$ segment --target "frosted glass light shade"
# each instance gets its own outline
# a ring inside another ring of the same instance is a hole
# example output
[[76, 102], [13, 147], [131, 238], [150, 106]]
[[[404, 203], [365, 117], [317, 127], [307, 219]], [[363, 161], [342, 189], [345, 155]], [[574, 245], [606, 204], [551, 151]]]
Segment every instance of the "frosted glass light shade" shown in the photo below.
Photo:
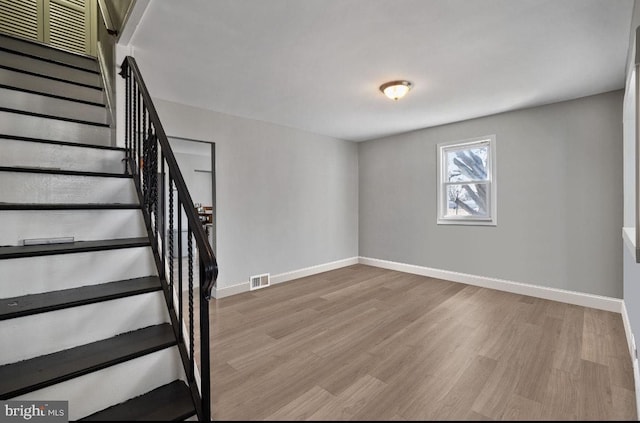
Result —
[[404, 80], [399, 80], [397, 81], [392, 81], [384, 84], [380, 86], [380, 90], [389, 98], [393, 100], [397, 100], [405, 96], [409, 91], [412, 87], [411, 82]]

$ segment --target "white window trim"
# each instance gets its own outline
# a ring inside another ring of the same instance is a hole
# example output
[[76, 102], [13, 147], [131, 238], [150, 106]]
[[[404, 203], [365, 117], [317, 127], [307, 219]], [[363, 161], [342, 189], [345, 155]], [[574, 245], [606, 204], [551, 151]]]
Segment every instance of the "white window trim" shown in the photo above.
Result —
[[[496, 135], [491, 135], [465, 140], [446, 142], [437, 144], [437, 213], [437, 224], [448, 225], [465, 225], [488, 226], [497, 226], [497, 192], [496, 163]], [[445, 150], [451, 150], [452, 145], [461, 149], [466, 149], [475, 144], [484, 143], [489, 141], [489, 151], [488, 179], [490, 186], [490, 208], [488, 217], [460, 216], [452, 216], [444, 217], [445, 211], [444, 206], [448, 204], [444, 202], [445, 191], [443, 187], [449, 183], [444, 181], [446, 181], [446, 165], [443, 163]]]

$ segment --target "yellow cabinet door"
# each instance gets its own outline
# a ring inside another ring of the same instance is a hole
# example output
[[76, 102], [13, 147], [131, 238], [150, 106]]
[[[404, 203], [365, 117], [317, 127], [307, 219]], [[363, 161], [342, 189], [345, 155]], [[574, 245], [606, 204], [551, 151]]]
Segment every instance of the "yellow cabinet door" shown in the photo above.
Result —
[[96, 25], [97, 9], [96, 0], [0, 0], [0, 32], [41, 42], [60, 48], [83, 54], [96, 56]]

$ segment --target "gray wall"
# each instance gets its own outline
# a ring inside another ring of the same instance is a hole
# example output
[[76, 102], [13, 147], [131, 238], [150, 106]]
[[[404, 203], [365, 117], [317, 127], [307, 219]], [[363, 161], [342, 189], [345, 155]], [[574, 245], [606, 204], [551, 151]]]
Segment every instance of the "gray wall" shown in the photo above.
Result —
[[[217, 254], [220, 267], [218, 286], [223, 287], [248, 282], [250, 276], [268, 272], [272, 275], [357, 256], [358, 252], [358, 162], [357, 144], [267, 123], [235, 117], [171, 102], [155, 99], [155, 104], [167, 134], [171, 136], [212, 142], [216, 142], [217, 216]], [[144, 63], [140, 62], [141, 72], [145, 72]]]
[[[624, 139], [625, 149], [625, 178], [624, 183], [625, 227], [635, 227], [635, 194], [636, 190], [635, 181], [635, 97], [635, 92], [627, 92], [628, 101], [625, 105], [625, 135]], [[636, 263], [633, 251], [624, 246], [624, 300], [627, 311], [632, 332], [637, 337], [640, 333], [640, 264]], [[627, 70], [627, 81], [630, 77], [633, 67], [632, 53], [634, 44], [635, 29], [640, 23], [640, 8], [637, 0], [634, 4], [634, 9], [630, 31], [630, 40]]]
[[635, 61], [634, 50], [636, 28], [640, 25], [640, 8], [637, 0], [634, 5], [630, 29], [630, 33], [626, 67], [625, 99], [623, 111], [624, 127], [624, 217], [623, 223], [625, 227], [635, 227], [635, 115], [635, 94], [631, 80], [632, 73]]
[[[359, 255], [363, 256], [581, 292], [622, 298], [622, 246], [620, 239], [622, 214], [622, 90], [586, 98], [481, 118], [360, 143], [359, 148]], [[436, 225], [436, 143], [467, 139], [496, 133], [497, 165], [498, 227]]]

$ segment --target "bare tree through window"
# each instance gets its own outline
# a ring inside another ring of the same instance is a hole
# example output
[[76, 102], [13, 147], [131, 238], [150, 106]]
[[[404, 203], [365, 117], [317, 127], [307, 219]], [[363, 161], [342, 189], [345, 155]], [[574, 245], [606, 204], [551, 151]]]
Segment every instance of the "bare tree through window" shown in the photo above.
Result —
[[492, 139], [485, 138], [477, 140], [439, 146], [440, 154], [441, 177], [440, 186], [440, 201], [447, 204], [441, 204], [439, 208], [439, 220], [448, 219], [452, 221], [466, 219], [491, 219], [491, 206], [493, 182], [492, 177]]

